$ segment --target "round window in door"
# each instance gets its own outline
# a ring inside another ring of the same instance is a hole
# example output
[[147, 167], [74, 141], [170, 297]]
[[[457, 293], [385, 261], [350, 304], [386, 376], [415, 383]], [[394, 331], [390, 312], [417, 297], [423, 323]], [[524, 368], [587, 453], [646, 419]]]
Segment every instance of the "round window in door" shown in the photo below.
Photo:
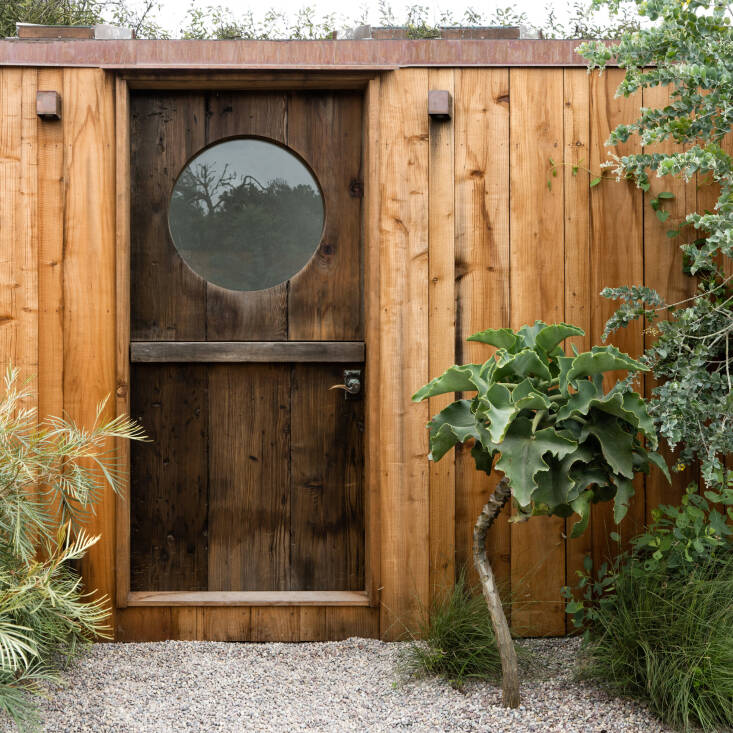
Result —
[[324, 224], [324, 205], [320, 188], [313, 174], [300, 158], [279, 144], [256, 138], [240, 138], [217, 143], [205, 149], [187, 163], [174, 185], [169, 207], [169, 226], [172, 239], [177, 251], [192, 270], [210, 282], [228, 289], [242, 291], [262, 290], [285, 282], [302, 269], [318, 248]]

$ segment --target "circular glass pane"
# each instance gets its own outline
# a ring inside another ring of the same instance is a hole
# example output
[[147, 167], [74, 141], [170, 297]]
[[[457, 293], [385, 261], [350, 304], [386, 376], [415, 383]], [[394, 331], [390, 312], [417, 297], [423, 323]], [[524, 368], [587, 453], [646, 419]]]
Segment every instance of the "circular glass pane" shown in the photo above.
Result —
[[319, 186], [311, 172], [299, 158], [279, 145], [258, 139], [234, 139], [217, 144], [201, 152], [186, 165], [174, 186], [169, 209], [169, 226], [174, 245], [189, 267], [206, 280], [229, 289], [243, 291], [262, 290], [286, 281], [304, 267], [319, 245], [324, 221], [324, 206]]

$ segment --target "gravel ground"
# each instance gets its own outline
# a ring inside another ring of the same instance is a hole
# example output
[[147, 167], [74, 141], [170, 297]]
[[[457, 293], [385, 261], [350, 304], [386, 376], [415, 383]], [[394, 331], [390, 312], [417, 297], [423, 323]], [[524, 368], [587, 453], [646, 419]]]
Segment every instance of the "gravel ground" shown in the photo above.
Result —
[[460, 692], [439, 679], [403, 680], [396, 670], [401, 644], [353, 638], [343, 642], [290, 644], [242, 644], [199, 642], [171, 642], [144, 644], [97, 644], [68, 671], [66, 686], [52, 689], [50, 698], [41, 703], [46, 730], [55, 733], [85, 731], [103, 732], [234, 731], [450, 731], [600, 733], [660, 733], [667, 730], [642, 706], [630, 700], [613, 699], [593, 685], [573, 682], [570, 667], [578, 646], [578, 639], [525, 640], [536, 657], [536, 670], [522, 687], [523, 705], [514, 712], [500, 707], [501, 691], [492, 685], [473, 683]]

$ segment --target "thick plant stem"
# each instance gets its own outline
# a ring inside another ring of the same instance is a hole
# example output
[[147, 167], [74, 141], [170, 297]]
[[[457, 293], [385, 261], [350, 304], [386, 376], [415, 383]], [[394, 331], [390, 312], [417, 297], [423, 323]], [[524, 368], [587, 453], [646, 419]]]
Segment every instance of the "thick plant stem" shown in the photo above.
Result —
[[517, 708], [520, 703], [518, 667], [516, 653], [488, 557], [486, 546], [487, 532], [511, 496], [511, 489], [507, 478], [502, 478], [482, 510], [475, 524], [473, 538], [473, 547], [474, 563], [480, 578], [483, 594], [489, 610], [497, 642], [502, 668], [503, 703], [505, 707]]

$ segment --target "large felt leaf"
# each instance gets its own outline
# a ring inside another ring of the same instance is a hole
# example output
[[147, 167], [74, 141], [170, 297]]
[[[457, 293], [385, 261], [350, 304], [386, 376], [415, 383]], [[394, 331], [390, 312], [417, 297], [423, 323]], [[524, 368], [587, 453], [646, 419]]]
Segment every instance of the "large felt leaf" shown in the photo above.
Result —
[[560, 459], [577, 448], [576, 442], [557, 435], [553, 428], [547, 428], [533, 433], [530, 419], [520, 416], [513, 421], [502, 443], [497, 446], [501, 451], [501, 456], [496, 466], [497, 470], [503, 471], [510, 481], [514, 498], [521, 507], [527, 507], [531, 502], [532, 494], [537, 487], [536, 474], [550, 469], [543, 457], [548, 453]]
[[567, 382], [572, 382], [578, 378], [591, 376], [617, 370], [638, 371], [650, 371], [647, 367], [640, 362], [636, 361], [626, 354], [621, 352], [613, 346], [595, 346], [588, 352], [581, 353], [573, 359], [573, 364], [566, 376]]
[[671, 478], [670, 474], [669, 469], [665, 460], [659, 453], [652, 451], [647, 454], [648, 460], [656, 465], [663, 473], [669, 482], [671, 483]]
[[511, 329], [505, 328], [500, 329], [488, 329], [474, 334], [467, 338], [467, 341], [473, 341], [495, 346], [498, 348], [505, 349], [510, 352], [514, 351], [519, 342], [519, 338]]
[[546, 459], [550, 470], [537, 474], [537, 481], [538, 488], [533, 495], [533, 502], [547, 504], [550, 508], [551, 512], [560, 516], [567, 516], [566, 510], [555, 511], [559, 507], [565, 506], [569, 508], [570, 504], [587, 485], [577, 485], [576, 476], [571, 470], [576, 463], [587, 464], [595, 458], [594, 452], [586, 445], [580, 445], [573, 451], [560, 460], [550, 457]]
[[576, 357], [562, 356], [557, 357], [557, 361], [559, 372], [559, 387], [562, 394], [568, 394], [568, 381], [567, 376], [571, 369], [574, 361]]
[[633, 459], [632, 455], [633, 435], [623, 429], [615, 417], [601, 412], [594, 412], [589, 422], [582, 426], [580, 442], [584, 442], [589, 435], [593, 435], [599, 442], [604, 457], [614, 473], [629, 478], [633, 478]]
[[480, 429], [470, 408], [472, 402], [468, 400], [460, 400], [450, 404], [433, 418], [428, 425], [430, 432], [430, 460], [439, 461], [455, 444], [464, 442], [470, 438], [480, 440], [482, 436]]
[[471, 454], [474, 459], [477, 470], [482, 471], [488, 475], [491, 475], [493, 468], [493, 461], [497, 452], [494, 448], [490, 446], [488, 448], [476, 440], [471, 450]]
[[525, 325], [519, 328], [517, 332], [524, 343], [525, 347], [534, 348], [537, 336], [547, 325], [542, 321], [538, 320], [532, 325]]
[[494, 384], [485, 395], [479, 396], [479, 406], [478, 411], [489, 420], [489, 432], [491, 439], [494, 443], [499, 443], [504, 440], [507, 430], [515, 416], [519, 413], [520, 409], [513, 403], [511, 393], [507, 388], [499, 384]]
[[631, 498], [634, 494], [633, 482], [629, 479], [619, 476], [614, 476], [613, 480], [617, 490], [614, 500], [614, 508], [613, 512], [615, 524], [619, 524], [626, 514], [628, 510], [628, 505]]
[[629, 392], [625, 393], [617, 392], [611, 392], [604, 394], [600, 386], [588, 380], [579, 380], [577, 384], [577, 392], [571, 395], [567, 402], [557, 413], [557, 422], [561, 422], [573, 416], [587, 416], [592, 407], [620, 418], [645, 433], [655, 448], [657, 440], [652, 420], [647, 411], [645, 402], [637, 393]]
[[552, 377], [549, 369], [534, 350], [528, 348], [513, 354], [506, 352], [498, 352], [496, 367], [494, 374], [494, 381], [502, 381], [508, 377], [523, 378], [529, 376], [536, 376], [549, 381]]
[[565, 338], [573, 336], [582, 336], [586, 334], [583, 329], [573, 325], [562, 323], [548, 325], [541, 329], [536, 336], [536, 345], [547, 353], [551, 353], [555, 347], [561, 343]]
[[418, 402], [430, 397], [447, 393], [469, 391], [484, 391], [489, 385], [480, 373], [484, 365], [472, 364], [459, 366], [452, 366], [440, 376], [432, 380], [413, 395], [412, 400]]

